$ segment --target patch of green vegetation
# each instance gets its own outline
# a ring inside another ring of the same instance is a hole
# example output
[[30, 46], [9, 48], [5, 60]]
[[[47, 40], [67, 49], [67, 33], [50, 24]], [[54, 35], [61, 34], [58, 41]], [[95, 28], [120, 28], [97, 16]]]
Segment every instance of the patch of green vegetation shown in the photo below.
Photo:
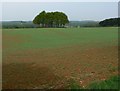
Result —
[[113, 76], [115, 77], [111, 77], [110, 79], [102, 81], [91, 83], [93, 84], [90, 84], [88, 88], [91, 89], [118, 89], [119, 88], [119, 84], [118, 86], [120, 80], [120, 76]]
[[90, 85], [84, 88], [79, 85], [75, 80], [72, 79], [68, 82], [70, 83], [68, 88], [70, 88], [68, 89], [75, 91], [73, 90], [77, 91], [78, 90], [79, 91], [81, 89], [91, 89], [89, 90], [96, 89], [102, 89], [100, 90], [105, 89], [119, 89], [119, 85], [118, 85], [120, 80], [120, 76], [114, 76], [112, 77], [107, 80], [96, 82], [91, 83]]

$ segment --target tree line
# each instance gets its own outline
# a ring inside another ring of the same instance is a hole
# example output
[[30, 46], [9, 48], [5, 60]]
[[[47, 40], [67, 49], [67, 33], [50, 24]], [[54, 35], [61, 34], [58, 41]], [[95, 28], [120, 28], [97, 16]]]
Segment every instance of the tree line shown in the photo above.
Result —
[[39, 25], [41, 26], [39, 27], [65, 27], [65, 24], [69, 23], [69, 22], [68, 18], [66, 14], [62, 12], [47, 12], [43, 11], [37, 15], [33, 20], [33, 23]]
[[[49, 27], [78, 27], [76, 28], [83, 27], [111, 27], [111, 26], [115, 27], [119, 27], [120, 25], [120, 18], [114, 18], [106, 19], [102, 21], [96, 21], [98, 22], [92, 21], [68, 21], [68, 20], [67, 18], [67, 22], [65, 22], [61, 21], [64, 20], [61, 16], [61, 19], [59, 14], [57, 18], [55, 17], [50, 18], [52, 19], [48, 19], [51, 17], [47, 15], [50, 15], [49, 13], [59, 13], [57, 12], [48, 12], [48, 14], [46, 14], [46, 12], [45, 11], [46, 16], [45, 14], [44, 18], [38, 17], [36, 17], [40, 15], [38, 15], [36, 16], [33, 21], [4, 21], [0, 22], [0, 25], [2, 25], [2, 28], [34, 28]], [[67, 26], [64, 25], [67, 24]], [[55, 15], [57, 14], [52, 14]], [[34, 20], [34, 24], [33, 22]]]
[[120, 26], [120, 18], [109, 18], [111, 19], [106, 19], [100, 22], [99, 21], [99, 25], [104, 27], [111, 26], [117, 26], [115, 27]]

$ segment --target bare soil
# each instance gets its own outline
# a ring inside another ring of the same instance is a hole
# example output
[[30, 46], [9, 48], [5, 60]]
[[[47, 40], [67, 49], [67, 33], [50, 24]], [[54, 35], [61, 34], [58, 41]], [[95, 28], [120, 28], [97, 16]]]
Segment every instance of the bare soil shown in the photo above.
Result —
[[83, 49], [82, 50], [80, 46], [74, 46], [70, 47], [59, 48], [49, 49], [34, 49], [22, 51], [19, 51], [8, 54], [3, 54], [3, 72], [2, 85], [4, 90], [4, 88], [11, 89], [21, 89], [19, 88], [34, 89], [53, 88], [57, 89], [58, 88], [68, 88], [68, 87], [70, 83], [68, 82], [72, 79], [76, 81], [79, 85], [84, 87], [88, 86], [91, 82], [99, 80], [104, 80], [111, 76], [118, 74], [118, 69], [117, 71], [118, 63], [118, 46], [114, 46], [102, 47], [99, 48], [95, 47], [90, 47]]

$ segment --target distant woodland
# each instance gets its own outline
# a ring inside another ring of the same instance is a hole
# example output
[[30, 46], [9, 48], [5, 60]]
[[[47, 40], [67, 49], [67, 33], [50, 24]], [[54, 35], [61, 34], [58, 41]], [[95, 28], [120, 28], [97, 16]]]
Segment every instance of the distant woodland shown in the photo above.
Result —
[[74, 27], [78, 28], [81, 27], [116, 27], [120, 26], [120, 18], [109, 18], [111, 19], [106, 19], [102, 21], [66, 21], [66, 23], [62, 24], [57, 24], [54, 22], [53, 22], [49, 25], [48, 23], [44, 24], [39, 24], [41, 23], [36, 24], [32, 22], [34, 21], [4, 21], [0, 22], [0, 26], [2, 23], [2, 28], [39, 28], [46, 27], [44, 28], [55, 27], [60, 27], [58, 28], [66, 27], [64, 28], [71, 27], [69, 28]]

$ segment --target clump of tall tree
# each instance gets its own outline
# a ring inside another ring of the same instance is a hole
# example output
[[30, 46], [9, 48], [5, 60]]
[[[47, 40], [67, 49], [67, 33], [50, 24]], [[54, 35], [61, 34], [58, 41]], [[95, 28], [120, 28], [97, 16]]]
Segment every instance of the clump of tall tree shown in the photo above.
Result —
[[111, 19], [106, 19], [100, 22], [99, 21], [99, 25], [104, 27], [109, 26], [120, 26], [120, 18], [109, 18]]
[[66, 24], [70, 22], [69, 21], [68, 18], [66, 14], [62, 12], [47, 12], [43, 11], [40, 13], [34, 18], [33, 23], [39, 25], [41, 26], [39, 27], [65, 27]]

